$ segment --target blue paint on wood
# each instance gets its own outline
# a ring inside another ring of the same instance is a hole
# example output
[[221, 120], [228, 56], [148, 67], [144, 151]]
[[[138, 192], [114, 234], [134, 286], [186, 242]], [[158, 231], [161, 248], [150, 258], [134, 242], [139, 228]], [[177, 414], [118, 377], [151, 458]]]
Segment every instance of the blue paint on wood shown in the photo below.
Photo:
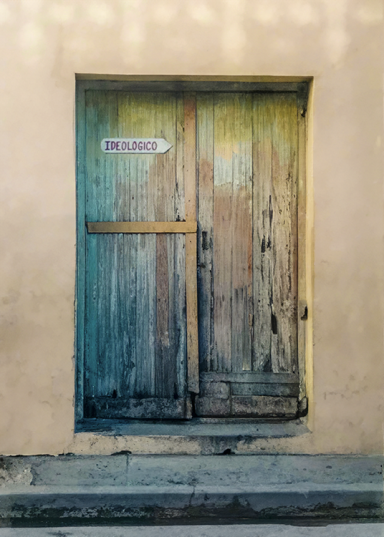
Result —
[[[86, 166], [80, 165], [78, 197], [78, 225], [84, 235], [79, 235], [78, 296], [82, 303], [78, 311], [78, 354], [84, 358], [79, 360], [79, 386], [84, 384], [85, 417], [105, 416], [110, 412], [109, 417], [139, 417], [146, 418], [150, 407], [152, 417], [154, 401], [159, 398], [159, 418], [186, 418], [190, 413], [189, 405], [181, 403], [164, 404], [166, 397], [173, 401], [189, 398], [186, 389], [185, 253], [185, 237], [173, 235], [84, 234], [84, 221], [176, 221], [184, 200], [180, 198], [179, 183], [182, 178], [176, 177], [177, 99], [174, 94], [136, 94], [92, 90], [82, 93], [83, 106], [79, 113], [79, 157], [85, 161]], [[173, 146], [166, 155], [107, 155], [100, 150], [100, 141], [104, 137], [165, 137]], [[133, 403], [126, 404], [127, 398]]]

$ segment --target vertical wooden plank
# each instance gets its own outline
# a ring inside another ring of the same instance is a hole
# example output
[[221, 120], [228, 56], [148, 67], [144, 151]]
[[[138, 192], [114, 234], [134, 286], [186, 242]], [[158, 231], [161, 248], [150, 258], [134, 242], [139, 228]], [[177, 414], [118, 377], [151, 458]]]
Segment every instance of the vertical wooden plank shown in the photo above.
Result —
[[308, 316], [306, 294], [306, 250], [307, 246], [306, 241], [306, 156], [307, 122], [306, 118], [307, 98], [307, 91], [298, 93], [297, 110], [298, 138], [298, 235], [298, 307], [297, 317], [298, 335], [298, 366], [300, 378], [300, 389], [299, 400], [306, 396], [305, 355], [306, 351], [305, 345], [306, 339], [306, 320]]
[[[136, 335], [138, 322], [137, 315], [138, 301], [143, 300], [143, 295], [137, 293], [138, 279], [137, 275], [142, 269], [138, 260], [138, 237], [134, 235], [122, 235], [117, 239], [122, 242], [121, 256], [123, 261], [119, 275], [121, 281], [121, 285], [124, 289], [122, 308], [125, 314], [122, 321], [123, 353], [121, 357], [121, 369], [118, 373], [118, 397], [134, 396], [136, 392], [137, 377], [139, 356], [138, 352], [140, 343]], [[129, 159], [123, 158], [118, 161], [119, 165], [116, 177], [116, 197], [113, 204], [117, 205], [116, 221], [137, 221], [137, 204], [145, 204], [146, 195], [142, 196], [142, 190], [138, 193], [138, 185], [145, 188], [147, 180], [144, 172], [140, 182], [136, 176], [137, 159]], [[131, 95], [121, 91], [118, 95], [119, 137], [126, 137], [132, 123], [131, 112], [132, 106]], [[148, 339], [152, 339], [153, 327], [148, 327]], [[147, 247], [151, 248], [146, 240]], [[146, 360], [150, 361], [147, 355]]]
[[[85, 304], [85, 327], [84, 325], [85, 349], [84, 378], [85, 382], [85, 394], [89, 396], [93, 396], [97, 394], [97, 375], [98, 341], [96, 337], [97, 331], [97, 311], [98, 297], [97, 290], [98, 268], [97, 260], [98, 240], [86, 236], [86, 256], [85, 271], [86, 275]], [[95, 171], [90, 160], [95, 160], [92, 157], [95, 151], [91, 137], [86, 136], [85, 141], [86, 173], [85, 178], [85, 211], [84, 220], [87, 220], [89, 214], [97, 219], [97, 206], [89, 198], [93, 199], [93, 195], [96, 188], [96, 181], [99, 181], [100, 170]], [[95, 127], [98, 120], [97, 113], [98, 102], [95, 100], [92, 92], [87, 91], [85, 95], [86, 117], [86, 131], [91, 132]], [[85, 407], [85, 416], [89, 417], [87, 409]]]
[[188, 390], [193, 393], [199, 393], [199, 367], [198, 352], [197, 321], [197, 278], [196, 274], [197, 260], [197, 248], [196, 233], [186, 235], [186, 294], [187, 316], [187, 348], [188, 370]]
[[272, 331], [271, 358], [273, 372], [297, 372], [297, 366], [297, 135], [297, 109], [296, 96], [293, 92], [275, 96], [276, 107], [274, 141], [275, 153], [273, 163], [273, 191], [274, 217], [272, 221], [272, 242], [274, 249], [273, 296], [272, 313], [272, 322], [276, 323]]
[[[186, 296], [187, 318], [187, 348], [188, 370], [188, 390], [194, 393], [199, 393], [199, 368], [198, 345], [197, 304], [197, 251], [196, 234], [187, 234], [186, 239]], [[186, 221], [196, 220], [196, 98], [195, 94], [185, 94], [184, 99], [184, 142], [185, 140], [184, 153], [185, 207]]]
[[231, 226], [232, 216], [232, 190], [233, 186], [232, 169], [232, 145], [231, 120], [232, 108], [227, 101], [229, 97], [225, 94], [215, 94], [214, 99], [214, 242], [213, 246], [214, 258], [214, 292], [213, 305], [214, 311], [213, 315], [214, 327], [214, 353], [218, 372], [228, 372], [232, 370], [231, 355], [232, 351], [231, 346], [232, 324], [231, 306], [232, 294], [232, 254]]
[[272, 204], [272, 121], [268, 95], [262, 94], [255, 94], [253, 98], [253, 194], [254, 220], [253, 264], [254, 282], [253, 286], [254, 300], [254, 328], [253, 371], [271, 371], [271, 327], [272, 273], [271, 224], [273, 215]]
[[215, 371], [217, 367], [216, 355], [213, 354], [213, 332], [214, 328], [213, 317], [213, 213], [214, 201], [213, 188], [214, 184], [213, 167], [214, 142], [213, 137], [213, 93], [199, 93], [197, 97], [197, 152], [198, 174], [198, 232], [197, 239], [198, 257], [197, 261], [198, 265], [198, 320], [199, 342], [199, 358], [201, 371]]
[[223, 94], [215, 96], [214, 123], [215, 154], [214, 159], [214, 327], [214, 353], [219, 371], [236, 371], [251, 370], [251, 354], [253, 314], [252, 297], [252, 113], [252, 98], [250, 94]]
[[196, 221], [196, 95], [193, 93], [186, 93], [184, 96], [184, 167], [185, 189], [185, 211], [186, 221]]
[[[93, 335], [97, 359], [97, 386], [96, 395], [104, 395], [111, 396], [117, 393], [117, 378], [118, 362], [120, 355], [118, 348], [120, 344], [119, 323], [121, 312], [119, 307], [120, 293], [118, 276], [120, 260], [118, 254], [118, 237], [100, 236], [97, 240], [95, 256], [97, 277], [92, 290], [92, 299], [96, 299], [94, 306], [95, 327], [96, 331]], [[98, 92], [94, 92], [93, 98], [96, 108], [96, 116], [97, 125], [89, 138], [90, 150], [89, 156], [90, 162], [89, 169], [98, 170], [94, 183], [90, 176], [87, 184], [90, 188], [88, 200], [89, 207], [95, 206], [98, 220], [115, 219], [115, 208], [113, 204], [115, 197], [115, 183], [114, 179], [117, 169], [118, 159], [110, 159], [100, 153], [100, 142], [106, 129], [112, 136], [117, 135], [117, 119], [118, 113], [117, 96], [114, 92], [102, 95]], [[89, 236], [88, 242], [91, 248], [92, 240]]]
[[174, 208], [176, 221], [185, 221], [186, 214], [185, 197], [184, 163], [184, 97], [183, 93], [176, 94], [176, 168], [175, 187]]
[[[181, 397], [187, 396], [187, 361], [186, 357], [187, 339], [186, 312], [186, 255], [185, 248], [186, 238], [185, 234], [176, 234], [173, 239], [174, 243], [174, 266], [173, 271], [175, 275], [173, 282], [174, 288], [174, 299], [175, 347], [176, 351], [177, 383], [179, 392]], [[176, 96], [176, 165], [174, 219], [178, 221], [185, 221], [185, 192], [184, 169], [184, 98], [182, 92]]]
[[[156, 268], [157, 264], [156, 251], [156, 238], [150, 235], [146, 236], [141, 235], [137, 236], [136, 295], [136, 346], [137, 362], [136, 373], [135, 396], [142, 398], [156, 396], [155, 375], [156, 351], [156, 323], [157, 319], [156, 296]], [[138, 219], [141, 215], [139, 211]]]
[[295, 94], [254, 95], [254, 250], [255, 353], [253, 363], [254, 370], [280, 372], [292, 372], [296, 369], [297, 341], [296, 306], [297, 294], [297, 127]]
[[[119, 268], [118, 275], [118, 286], [120, 293], [118, 308], [116, 312], [118, 323], [118, 336], [120, 340], [117, 346], [116, 367], [115, 371], [117, 390], [117, 397], [136, 396], [137, 374], [140, 367], [139, 346], [146, 362], [151, 363], [151, 349], [143, 345], [142, 341], [136, 335], [138, 322], [137, 311], [139, 300], [142, 307], [147, 308], [147, 318], [143, 321], [148, 334], [145, 341], [154, 340], [154, 323], [149, 323], [151, 306], [150, 296], [137, 292], [138, 281], [137, 274], [143, 272], [143, 264], [139, 256], [138, 237], [134, 235], [122, 234], [117, 236]], [[123, 156], [116, 161], [114, 209], [115, 221], [137, 221], [138, 215], [138, 208], [147, 207], [147, 172], [151, 159], [146, 160], [135, 157], [129, 158]], [[137, 104], [133, 100], [133, 95], [126, 92], [118, 92], [118, 137], [124, 137], [130, 135], [135, 136], [138, 129], [142, 128], [136, 117]], [[154, 257], [154, 246], [150, 238], [143, 241], [145, 256]], [[143, 392], [153, 393], [153, 389], [145, 387]]]
[[[141, 299], [137, 294], [137, 273], [141, 268], [138, 263], [138, 236], [121, 234], [117, 239], [119, 246], [121, 265], [119, 269], [119, 285], [121, 289], [121, 298], [119, 310], [117, 314], [120, 318], [120, 336], [122, 340], [119, 367], [116, 371], [117, 397], [134, 396], [136, 385], [138, 365], [138, 342], [136, 337], [137, 315], [137, 301]], [[113, 201], [115, 208], [115, 221], [137, 221], [137, 207], [139, 199], [138, 185], [146, 185], [145, 174], [140, 182], [135, 176], [135, 168], [138, 160], [123, 158], [117, 160], [117, 167], [115, 179], [115, 187], [116, 195]], [[124, 137], [130, 127], [132, 102], [130, 94], [123, 92], [118, 92], [118, 137]], [[129, 169], [133, 163], [133, 170]]]
[[237, 372], [251, 369], [251, 335], [253, 314], [252, 299], [252, 113], [252, 96], [248, 94], [239, 94], [229, 99], [232, 105], [232, 170], [233, 176], [231, 237], [232, 247], [232, 309], [231, 313], [232, 335], [231, 347], [232, 361], [232, 371]]
[[[147, 266], [146, 258], [151, 252], [151, 239], [142, 241], [139, 248], [139, 238], [133, 235], [117, 235], [115, 250], [117, 274], [117, 300], [113, 328], [118, 340], [113, 346], [115, 357], [115, 371], [118, 397], [134, 396], [137, 392], [153, 394], [153, 382], [145, 376], [138, 375], [142, 361], [141, 355], [146, 363], [151, 363], [151, 350], [147, 342], [153, 338], [154, 325], [149, 324], [150, 314], [150, 295], [146, 272]], [[114, 221], [137, 221], [139, 209], [147, 207], [147, 176], [145, 172], [150, 160], [146, 162], [134, 155], [132, 159], [122, 155], [116, 161], [116, 168], [113, 180], [115, 193], [111, 202], [114, 208]], [[132, 94], [120, 91], [117, 96], [118, 100], [118, 136], [134, 136], [141, 123], [136, 119], [143, 111], [139, 103], [137, 107]], [[145, 317], [140, 325], [138, 317], [140, 307]], [[147, 333], [144, 343], [140, 337], [140, 329]], [[113, 283], [115, 276], [110, 276]]]
[[[113, 243], [102, 236], [95, 238], [87, 235], [87, 248], [86, 271], [87, 276], [86, 297], [86, 362], [85, 373], [87, 381], [87, 394], [93, 396], [109, 394], [113, 380], [113, 358], [110, 341], [106, 334], [109, 330], [107, 325], [111, 319], [111, 306], [115, 297], [111, 292], [111, 282], [110, 278], [111, 268], [109, 264], [114, 262]], [[114, 176], [114, 168], [115, 162], [108, 159], [102, 153], [100, 149], [100, 140], [105, 136], [117, 136], [117, 102], [115, 93], [86, 91], [86, 119], [87, 123], [86, 154], [87, 173], [86, 178], [86, 220], [95, 220], [112, 219], [113, 213], [108, 202], [111, 198], [111, 193], [113, 186], [110, 178]]]
[[167, 236], [162, 234], [156, 235], [156, 282], [157, 304], [156, 319], [157, 317], [156, 332], [156, 352], [155, 371], [156, 397], [169, 397], [171, 387], [175, 381], [174, 376], [176, 376], [174, 356], [171, 356], [169, 327], [170, 323], [169, 315], [170, 311], [169, 296], [169, 282], [168, 257], [169, 251], [167, 245]]
[[[118, 318], [116, 314], [119, 310], [119, 292], [117, 288], [117, 276], [119, 269], [119, 261], [116, 249], [116, 237], [105, 235], [99, 237], [97, 241], [97, 287], [93, 289], [93, 296], [97, 296], [96, 313], [96, 331], [94, 335], [97, 345], [97, 395], [113, 396], [117, 388], [116, 383], [116, 370], [118, 366], [117, 362], [120, 358], [116, 352], [116, 348], [119, 344], [117, 329]], [[107, 128], [108, 136], [116, 136], [118, 131], [118, 109], [117, 94], [113, 92], [94, 92], [94, 98], [97, 103], [97, 126], [90, 141], [93, 151], [92, 162], [97, 170], [100, 162], [99, 175], [95, 182], [95, 190], [89, 192], [88, 204], [96, 206], [97, 220], [115, 220], [115, 208], [113, 202], [115, 198], [115, 178], [117, 170], [118, 159], [112, 159], [105, 155], [100, 156], [100, 140], [104, 137], [103, 133]], [[92, 182], [88, 180], [87, 187]]]
[[[156, 324], [157, 316], [156, 293], [156, 236], [148, 235], [144, 237], [140, 236], [130, 236], [135, 248], [135, 256], [132, 260], [132, 270], [136, 272], [136, 314], [135, 333], [136, 355], [136, 371], [134, 397], [142, 398], [155, 396], [156, 390], [155, 370], [156, 364], [156, 337], [157, 331]], [[136, 221], [155, 221], [155, 196], [156, 181], [153, 171], [156, 167], [156, 155], [151, 155], [149, 159], [139, 155], [130, 155], [129, 162], [130, 166], [128, 179], [130, 184], [132, 209], [130, 219]], [[153, 94], [144, 95], [135, 93], [130, 93], [124, 116], [125, 120], [124, 128], [126, 137], [152, 137], [155, 131], [154, 104]]]
[[[157, 326], [156, 381], [156, 395], [160, 397], [179, 398], [183, 393], [183, 387], [178, 384], [178, 369], [177, 359], [181, 357], [178, 351], [179, 341], [175, 319], [177, 301], [175, 293], [177, 275], [174, 270], [175, 262], [175, 236], [158, 234], [156, 238], [157, 244]], [[176, 220], [175, 209], [176, 171], [177, 128], [177, 100], [174, 94], [163, 93], [156, 96], [155, 122], [156, 137], [163, 137], [172, 144], [172, 148], [165, 155], [156, 155], [156, 178], [157, 182], [155, 215], [157, 221], [172, 221]]]
[[85, 216], [86, 190], [85, 192], [86, 177], [85, 152], [86, 134], [86, 125], [85, 92], [84, 86], [81, 82], [77, 81], [76, 96], [76, 179], [77, 201], [77, 219], [76, 230], [77, 234], [76, 287], [75, 323], [76, 331], [76, 378], [75, 415], [76, 421], [81, 420], [84, 416], [84, 360], [85, 344], [84, 340], [85, 320], [85, 290], [86, 239]]
[[[172, 381], [175, 372], [169, 359], [170, 350], [169, 329], [169, 276], [167, 259], [169, 254], [167, 237], [164, 235], [156, 235], [156, 294], [157, 298], [156, 307], [155, 383], [156, 388], [155, 393], [157, 397], [163, 397], [169, 395], [169, 385], [167, 381], [167, 371]], [[167, 176], [167, 167], [165, 163], [167, 155], [156, 155], [155, 167], [151, 172], [153, 175], [153, 187], [156, 194], [156, 199], [154, 203], [155, 209], [155, 221], [168, 221], [168, 209], [169, 179]], [[166, 115], [165, 111], [166, 101], [159, 95], [154, 97], [155, 106], [153, 110], [155, 125], [155, 137], [159, 137], [159, 135], [165, 127]]]

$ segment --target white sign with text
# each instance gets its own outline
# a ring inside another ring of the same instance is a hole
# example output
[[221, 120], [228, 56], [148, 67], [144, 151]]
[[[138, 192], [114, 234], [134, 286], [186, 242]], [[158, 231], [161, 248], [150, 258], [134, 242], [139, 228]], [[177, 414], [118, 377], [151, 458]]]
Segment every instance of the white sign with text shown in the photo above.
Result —
[[106, 153], [118, 154], [122, 153], [127, 154], [131, 153], [136, 154], [164, 154], [173, 146], [164, 139], [150, 138], [141, 139], [137, 138], [107, 138], [102, 140], [101, 145], [102, 151]]

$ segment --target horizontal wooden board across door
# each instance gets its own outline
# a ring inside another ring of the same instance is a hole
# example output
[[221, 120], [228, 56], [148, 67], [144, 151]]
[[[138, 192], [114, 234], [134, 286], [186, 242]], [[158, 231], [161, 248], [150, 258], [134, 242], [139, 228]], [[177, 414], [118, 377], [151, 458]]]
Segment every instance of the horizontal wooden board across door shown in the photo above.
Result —
[[189, 222], [87, 222], [87, 228], [89, 233], [122, 233], [139, 234], [144, 233], [148, 234], [159, 233], [163, 234], [178, 233], [196, 233], [197, 229], [197, 222], [193, 221]]

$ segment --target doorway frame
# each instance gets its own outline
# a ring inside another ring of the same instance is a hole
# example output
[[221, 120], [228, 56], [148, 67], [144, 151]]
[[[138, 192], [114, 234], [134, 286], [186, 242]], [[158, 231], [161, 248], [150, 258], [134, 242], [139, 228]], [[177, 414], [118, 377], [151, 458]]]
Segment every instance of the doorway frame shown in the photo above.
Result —
[[[313, 85], [313, 77], [224, 77], [120, 76], [76, 75], [76, 105], [75, 109], [76, 125], [76, 280], [75, 317], [75, 430], [90, 430], [91, 425], [84, 417], [83, 409], [84, 403], [83, 377], [84, 371], [84, 348], [85, 308], [84, 292], [85, 286], [85, 214], [85, 158], [84, 151], [85, 129], [84, 115], [85, 109], [85, 92], [90, 89], [109, 90], [122, 90], [142, 92], [239, 92], [244, 91], [267, 92], [296, 92], [301, 119], [298, 114], [298, 202], [297, 210], [298, 222], [298, 297], [297, 302], [298, 358], [300, 391], [299, 398], [299, 415], [308, 416], [308, 401], [312, 401], [312, 339], [313, 235], [313, 198], [312, 189], [308, 182], [308, 173], [310, 149], [309, 145], [308, 126], [310, 115], [308, 108], [312, 101]], [[260, 421], [253, 418], [231, 419], [231, 422], [256, 423]], [[193, 418], [190, 424], [197, 420], [200, 424], [204, 419]], [[228, 422], [227, 418], [214, 420]], [[181, 423], [176, 425], [179, 430]], [[281, 418], [277, 421], [287, 421]]]

